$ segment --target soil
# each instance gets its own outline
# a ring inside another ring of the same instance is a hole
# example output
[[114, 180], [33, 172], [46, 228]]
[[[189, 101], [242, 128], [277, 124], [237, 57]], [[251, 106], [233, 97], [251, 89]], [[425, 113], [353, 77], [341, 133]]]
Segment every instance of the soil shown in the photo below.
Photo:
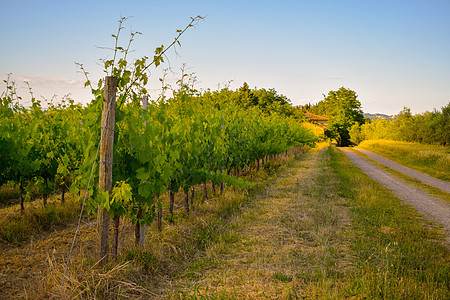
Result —
[[[441, 225], [447, 237], [447, 247], [450, 247], [450, 206], [442, 200], [431, 195], [399, 179], [371, 163], [359, 155], [347, 149], [341, 148], [350, 160], [370, 177], [388, 188], [398, 197], [404, 200], [411, 205], [424, 216]], [[364, 151], [368, 156], [391, 168], [401, 172], [409, 176], [417, 179], [423, 182], [434, 186], [443, 190], [448, 188], [449, 183], [443, 181], [444, 185], [436, 185], [430, 182], [429, 176], [413, 170], [404, 167], [383, 157], [378, 156], [368, 151]], [[442, 181], [437, 179], [435, 181]]]

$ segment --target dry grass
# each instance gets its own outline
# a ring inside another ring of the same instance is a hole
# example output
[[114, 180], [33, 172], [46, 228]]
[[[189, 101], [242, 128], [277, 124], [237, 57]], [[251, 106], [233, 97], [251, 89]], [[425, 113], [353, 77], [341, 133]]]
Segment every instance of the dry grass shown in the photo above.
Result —
[[80, 204], [75, 201], [75, 198], [70, 195], [66, 196], [66, 203], [61, 203], [59, 195], [52, 195], [48, 200], [48, 204], [44, 207], [41, 199], [35, 201], [27, 202], [25, 206], [25, 210], [21, 213], [20, 205], [14, 205], [0, 210], [0, 249], [3, 245], [8, 244], [16, 246], [20, 246], [34, 236], [38, 236], [42, 233], [50, 232], [64, 226], [77, 218], [80, 208]]
[[[170, 225], [164, 217], [162, 232], [158, 232], [155, 223], [146, 230], [146, 250], [134, 247], [134, 226], [125, 220], [121, 222], [121, 230], [119, 251], [120, 256], [117, 262], [112, 261], [108, 267], [104, 269], [97, 267], [97, 239], [95, 226], [86, 226], [78, 235], [67, 274], [63, 285], [61, 285], [68, 255], [75, 229], [75, 222], [69, 222], [63, 227], [54, 228], [47, 232], [33, 232], [28, 242], [22, 242], [15, 245], [2, 243], [3, 251], [0, 255], [0, 299], [24, 298], [29, 299], [145, 299], [160, 297], [173, 288], [175, 279], [187, 273], [192, 262], [201, 261], [199, 267], [209, 268], [214, 261], [204, 263], [203, 257], [209, 253], [209, 248], [223, 239], [229, 241], [234, 239], [233, 235], [226, 231], [226, 227], [232, 215], [249, 201], [246, 190], [228, 188], [222, 196], [212, 194], [212, 188], [208, 189], [209, 199], [204, 202], [202, 189], [198, 186], [195, 203], [195, 211], [188, 216], [184, 213], [182, 193], [175, 195], [175, 210], [178, 217], [175, 225]], [[281, 159], [276, 162], [271, 162], [265, 165], [262, 172], [256, 173], [252, 170], [247, 170], [245, 176], [255, 182], [265, 182], [275, 175], [274, 171], [287, 160]], [[0, 211], [6, 215], [17, 210], [15, 207]], [[93, 222], [92, 217], [84, 216], [83, 222]], [[164, 203], [168, 203], [168, 199], [164, 198]], [[292, 160], [292, 153], [288, 159]], [[166, 218], [168, 213], [164, 211]]]
[[215, 262], [213, 267], [185, 274], [183, 278], [174, 288], [167, 298], [199, 298], [204, 295], [244, 299], [258, 299], [262, 298], [277, 299], [284, 298], [340, 295], [343, 283], [340, 279], [353, 268], [349, 254], [345, 233], [349, 224], [348, 209], [340, 204], [341, 200], [330, 193], [320, 191], [322, 201], [316, 202], [309, 194], [314, 193], [319, 172], [330, 172], [319, 163], [319, 154], [316, 152], [296, 161], [258, 196], [251, 205], [243, 209], [243, 213], [233, 216], [228, 227], [228, 233], [235, 238], [230, 242], [225, 239], [207, 250], [208, 257]]
[[[10, 247], [1, 254], [0, 298], [52, 299], [305, 299], [379, 298], [395, 298], [410, 297], [436, 299], [445, 294], [445, 269], [449, 254], [435, 242], [440, 238], [439, 234], [418, 224], [413, 213], [362, 174], [331, 150], [312, 150], [301, 158], [271, 163], [259, 174], [247, 170], [246, 176], [259, 183], [253, 191], [228, 188], [223, 196], [215, 196], [204, 202], [199, 187], [195, 201], [195, 211], [188, 216], [183, 213], [183, 194], [176, 195], [176, 212], [179, 217], [174, 226], [164, 222], [162, 232], [158, 232], [154, 224], [147, 229], [145, 250], [135, 248], [133, 238], [133, 224], [121, 222], [120, 259], [103, 269], [97, 266], [95, 227], [85, 227], [78, 237], [66, 279], [61, 287], [66, 260], [74, 232], [74, 224], [31, 241], [17, 248]], [[276, 164], [284, 165], [282, 173], [274, 172]]]

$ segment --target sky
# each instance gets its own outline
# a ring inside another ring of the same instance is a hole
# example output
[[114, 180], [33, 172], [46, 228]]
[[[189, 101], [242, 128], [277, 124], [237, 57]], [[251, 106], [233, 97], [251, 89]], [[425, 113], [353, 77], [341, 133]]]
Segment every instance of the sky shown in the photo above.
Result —
[[[99, 59], [112, 58], [112, 51], [103, 48], [115, 46], [111, 34], [116, 33], [119, 17], [130, 17], [124, 24], [121, 45], [127, 45], [130, 31], [142, 32], [132, 44], [131, 58], [152, 57], [156, 47], [170, 44], [176, 35], [176, 30], [184, 28], [191, 18], [199, 15], [205, 17], [195, 28], [191, 28], [181, 37], [181, 47], [168, 52], [168, 62], [156, 69], [151, 69], [150, 96], [155, 98], [160, 92], [160, 80], [162, 69], [170, 67], [172, 71], [167, 75], [166, 82], [173, 85], [180, 76], [180, 68], [185, 63], [187, 72], [196, 75], [198, 90], [215, 89], [228, 85], [234, 90], [246, 82], [252, 88], [274, 89], [291, 100], [293, 105], [317, 103], [330, 91], [343, 87], [356, 91], [364, 112], [396, 114], [407, 106], [414, 114], [439, 109], [450, 102], [450, 0], [391, 0], [289, 1], [285, 0], [191, 1], [172, 0], [160, 1], [114, 0], [104, 1], [96, 0], [58, 1], [0, 0], [0, 78], [5, 79], [8, 73], [16, 83], [25, 107], [31, 100], [24, 80], [28, 81], [35, 97], [60, 101], [66, 93], [77, 102], [88, 103], [92, 98], [89, 88], [84, 88], [85, 78], [74, 62], [83, 63], [93, 83], [105, 76]], [[5, 86], [2, 82], [0, 92], [4, 92]]]

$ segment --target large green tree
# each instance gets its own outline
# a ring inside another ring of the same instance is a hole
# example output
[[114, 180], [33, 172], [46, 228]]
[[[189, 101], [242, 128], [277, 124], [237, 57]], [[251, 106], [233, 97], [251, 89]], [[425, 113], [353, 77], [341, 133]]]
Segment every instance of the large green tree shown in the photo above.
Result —
[[336, 140], [338, 146], [347, 146], [352, 144], [349, 133], [350, 128], [355, 124], [360, 124], [364, 123], [364, 119], [363, 112], [361, 108], [361, 104], [359, 100], [357, 100], [357, 95], [355, 91], [342, 87], [336, 91], [331, 91], [325, 96], [324, 94], [324, 99], [317, 104], [311, 107], [310, 111], [314, 114], [324, 116], [330, 119], [325, 134], [329, 137]]

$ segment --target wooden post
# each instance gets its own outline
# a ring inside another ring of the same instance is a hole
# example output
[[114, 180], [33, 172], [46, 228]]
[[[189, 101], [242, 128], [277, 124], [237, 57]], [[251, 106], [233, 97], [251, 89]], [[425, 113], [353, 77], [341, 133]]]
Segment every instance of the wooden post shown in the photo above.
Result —
[[[135, 226], [140, 226], [139, 229], [139, 236], [138, 241], [139, 245], [143, 248], [145, 248], [145, 232], [146, 228], [145, 224], [141, 225], [137, 225]], [[146, 95], [145, 94], [142, 98], [142, 106], [143, 110], [148, 110], [148, 96]], [[146, 126], [147, 122], [146, 118], [144, 121], [145, 126]], [[158, 214], [160, 213], [158, 207]]]
[[203, 183], [204, 187], [204, 200], [207, 200], [208, 199], [207, 190], [207, 185], [206, 181]]
[[[222, 195], [224, 192], [224, 186], [225, 184], [223, 180], [222, 181], [220, 187], [220, 194]], [[224, 167], [222, 167], [221, 172], [223, 173], [224, 171]]]
[[[161, 232], [162, 232], [162, 200], [160, 196], [162, 195], [158, 194], [156, 198], [157, 198], [156, 200], [158, 208], [158, 213], [157, 217], [158, 225], [158, 231]], [[145, 235], [145, 231], [144, 229], [144, 233]], [[145, 243], [145, 238], [144, 241]]]
[[[105, 82], [101, 127], [100, 153], [99, 168], [99, 189], [102, 191], [106, 191], [111, 192], [112, 188], [112, 178], [113, 156], [114, 134], [115, 118], [116, 100], [117, 78], [113, 76], [107, 76]], [[99, 229], [98, 231], [100, 243], [100, 264], [104, 266], [108, 261], [110, 218], [109, 212], [104, 208], [99, 208], [98, 219]]]
[[170, 223], [173, 224], [174, 224], [174, 195], [172, 190], [170, 188], [169, 191], [169, 211], [171, 216]]
[[185, 209], [187, 214], [191, 213], [190, 212], [189, 203], [189, 190], [187, 190], [183, 191], [185, 192]]
[[194, 210], [194, 202], [195, 190], [195, 186], [192, 186], [191, 195], [191, 206], [193, 212]]

